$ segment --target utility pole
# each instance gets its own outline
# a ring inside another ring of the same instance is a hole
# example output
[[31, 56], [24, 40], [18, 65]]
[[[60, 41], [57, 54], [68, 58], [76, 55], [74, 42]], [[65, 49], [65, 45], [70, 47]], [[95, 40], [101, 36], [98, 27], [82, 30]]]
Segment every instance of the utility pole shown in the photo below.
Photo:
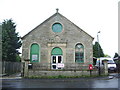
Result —
[[98, 46], [98, 55], [99, 65], [99, 69], [98, 67], [99, 71], [98, 70], [99, 73], [99, 77], [101, 75], [101, 71], [100, 64], [100, 49], [99, 42], [99, 38], [98, 34], [100, 33], [100, 30], [97, 34], [97, 38]]

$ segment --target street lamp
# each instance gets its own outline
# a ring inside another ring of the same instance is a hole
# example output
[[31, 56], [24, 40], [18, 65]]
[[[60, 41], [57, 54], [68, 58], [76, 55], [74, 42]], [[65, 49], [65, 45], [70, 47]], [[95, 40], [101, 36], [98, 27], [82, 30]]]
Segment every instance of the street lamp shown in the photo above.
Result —
[[98, 55], [99, 65], [99, 69], [98, 67], [99, 71], [99, 77], [101, 73], [100, 64], [100, 51], [99, 42], [99, 38], [98, 34], [100, 33], [100, 30], [97, 34], [97, 38], [98, 46]]

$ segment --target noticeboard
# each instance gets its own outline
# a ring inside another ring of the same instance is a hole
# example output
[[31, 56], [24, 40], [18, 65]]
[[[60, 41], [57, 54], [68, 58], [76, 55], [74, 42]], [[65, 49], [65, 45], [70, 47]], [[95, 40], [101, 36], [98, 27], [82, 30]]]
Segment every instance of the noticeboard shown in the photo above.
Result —
[[32, 61], [37, 61], [38, 59], [38, 55], [32, 55]]

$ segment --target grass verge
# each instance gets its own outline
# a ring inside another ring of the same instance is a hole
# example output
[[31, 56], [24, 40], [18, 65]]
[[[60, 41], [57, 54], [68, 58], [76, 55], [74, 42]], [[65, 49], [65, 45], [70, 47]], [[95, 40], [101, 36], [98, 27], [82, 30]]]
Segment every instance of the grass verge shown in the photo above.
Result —
[[99, 75], [101, 76], [97, 75], [93, 75], [89, 76], [91, 75], [87, 75], [75, 76], [67, 76], [59, 75], [57, 76], [31, 76], [25, 77], [23, 78], [32, 79], [58, 79], [71, 78], [87, 78], [100, 77], [104, 77], [109, 75]]

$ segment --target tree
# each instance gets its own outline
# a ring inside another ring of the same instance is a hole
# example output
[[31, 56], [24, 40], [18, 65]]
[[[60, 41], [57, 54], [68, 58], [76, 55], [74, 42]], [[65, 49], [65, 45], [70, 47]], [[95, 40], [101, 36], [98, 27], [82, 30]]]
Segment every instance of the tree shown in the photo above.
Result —
[[16, 49], [19, 49], [21, 46], [20, 36], [19, 36], [17, 32], [16, 34], [16, 26], [14, 22], [12, 22], [14, 21], [10, 19], [8, 20], [4, 20], [4, 22], [2, 24], [2, 60], [5, 61], [17, 61], [15, 60], [19, 57], [17, 57], [19, 53], [20, 52]]
[[112, 57], [110, 55], [106, 54], [104, 54], [104, 57]]
[[115, 53], [114, 58], [119, 57], [118, 53]]
[[100, 57], [104, 57], [104, 54], [102, 49], [99, 43], [97, 42], [96, 41], [94, 46], [93, 44], [93, 57], [97, 57], [96, 58]]

